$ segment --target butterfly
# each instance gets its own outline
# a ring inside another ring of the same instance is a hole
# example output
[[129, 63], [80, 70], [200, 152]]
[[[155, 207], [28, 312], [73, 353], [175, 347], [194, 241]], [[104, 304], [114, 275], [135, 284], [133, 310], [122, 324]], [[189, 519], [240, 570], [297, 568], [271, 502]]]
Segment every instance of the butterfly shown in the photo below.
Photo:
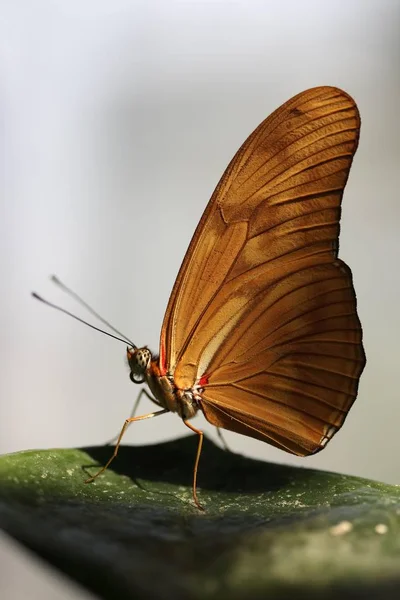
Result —
[[211, 425], [258, 439], [295, 455], [311, 455], [323, 449], [341, 427], [357, 395], [359, 380], [366, 362], [351, 270], [338, 256], [342, 196], [359, 139], [360, 119], [356, 104], [348, 94], [334, 87], [317, 87], [302, 92], [285, 103], [259, 125], [234, 156], [217, 186], [196, 229], [180, 269], [170, 297], [161, 330], [159, 355], [155, 357], [147, 347], [128, 346], [126, 354], [133, 383], [146, 383], [160, 411], [126, 419], [111, 459], [90, 481], [104, 471], [116, 455], [124, 432], [130, 422], [153, 417], [170, 411], [176, 413], [187, 427], [199, 436], [193, 474], [193, 499], [198, 508], [202, 508], [197, 495], [197, 474], [204, 433], [192, 425], [191, 420], [200, 410]]

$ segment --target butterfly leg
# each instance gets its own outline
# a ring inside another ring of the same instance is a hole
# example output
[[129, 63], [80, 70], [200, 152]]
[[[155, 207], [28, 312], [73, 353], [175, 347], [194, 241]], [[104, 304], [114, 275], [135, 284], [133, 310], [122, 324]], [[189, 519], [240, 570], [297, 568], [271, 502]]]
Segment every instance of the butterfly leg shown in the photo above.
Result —
[[91, 482], [95, 479], [106, 470], [112, 461], [117, 455], [122, 438], [126, 430], [130, 423], [151, 418], [169, 412], [169, 409], [164, 409], [159, 411], [158, 411], [137, 417], [131, 417], [126, 419], [118, 438], [114, 451], [112, 455], [105, 465], [93, 476], [87, 479], [85, 483]]
[[231, 451], [222, 433], [221, 428], [217, 426], [216, 428], [217, 432], [217, 435], [225, 451], [230, 452], [232, 452]]
[[[149, 400], [161, 407], [162, 405], [154, 398], [153, 398], [145, 388], [142, 388], [139, 392], [134, 404], [134, 405], [129, 418], [133, 418], [135, 416], [136, 412], [137, 411], [141, 400], [144, 394]], [[105, 443], [105, 445], [111, 445], [115, 443], [116, 443], [119, 434], [117, 433], [115, 436]]]
[[202, 449], [203, 441], [203, 437], [204, 435], [202, 431], [194, 427], [192, 424], [185, 420], [182, 422], [190, 429], [199, 436], [196, 457], [194, 466], [193, 477], [193, 498], [194, 502], [198, 509], [204, 511], [204, 509], [200, 503], [197, 496], [197, 476], [199, 461]]

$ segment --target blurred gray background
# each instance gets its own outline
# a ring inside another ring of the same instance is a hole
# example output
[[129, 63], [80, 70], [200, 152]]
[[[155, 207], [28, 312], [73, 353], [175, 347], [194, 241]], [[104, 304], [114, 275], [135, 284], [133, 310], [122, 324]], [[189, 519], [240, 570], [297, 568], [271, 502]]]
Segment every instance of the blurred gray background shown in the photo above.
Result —
[[[226, 437], [232, 449], [262, 459], [340, 471], [400, 484], [399, 441], [400, 406], [397, 379], [399, 371], [399, 191], [398, 170], [400, 155], [400, 2], [395, 0], [275, 1], [67, 0], [16, 0], [1, 4], [1, 110], [4, 122], [5, 143], [3, 160], [5, 195], [2, 200], [1, 239], [0, 453], [35, 448], [102, 444], [119, 430], [130, 411], [139, 388], [129, 381], [124, 345], [99, 334], [32, 300], [31, 289], [85, 317], [85, 312], [48, 281], [48, 274], [55, 273], [137, 343], [158, 350], [159, 331], [169, 295], [192, 233], [213, 190], [234, 152], [260, 121], [291, 96], [311, 86], [335, 84], [356, 98], [362, 117], [361, 140], [344, 197], [340, 256], [353, 268], [368, 361], [357, 399], [342, 430], [320, 455], [300, 460], [255, 440], [228, 433]], [[131, 426], [124, 443], [149, 443], [188, 434], [175, 414]], [[214, 431], [200, 415], [194, 422], [215, 438]], [[152, 405], [144, 400], [139, 412], [152, 411]]]

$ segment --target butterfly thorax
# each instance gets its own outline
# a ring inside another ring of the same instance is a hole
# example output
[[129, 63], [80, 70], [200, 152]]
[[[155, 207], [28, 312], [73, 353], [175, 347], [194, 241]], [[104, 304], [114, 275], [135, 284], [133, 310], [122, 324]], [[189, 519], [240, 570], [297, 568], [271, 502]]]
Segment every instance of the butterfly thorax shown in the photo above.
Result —
[[130, 375], [131, 380], [135, 383], [147, 383], [157, 402], [163, 407], [178, 414], [182, 419], [186, 420], [192, 418], [196, 414], [199, 409], [197, 395], [194, 391], [181, 389], [176, 386], [172, 375], [162, 374], [159, 366], [158, 359], [154, 358], [148, 348], [127, 348], [127, 358], [129, 366], [131, 370]]

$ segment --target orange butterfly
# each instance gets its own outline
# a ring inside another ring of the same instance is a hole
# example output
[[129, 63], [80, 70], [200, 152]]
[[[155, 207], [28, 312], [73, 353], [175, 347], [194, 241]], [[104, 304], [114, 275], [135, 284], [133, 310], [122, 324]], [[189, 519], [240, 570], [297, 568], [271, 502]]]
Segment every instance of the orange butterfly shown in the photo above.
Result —
[[201, 508], [196, 491], [198, 466], [204, 434], [189, 422], [200, 409], [210, 424], [262, 440], [296, 455], [308, 455], [321, 451], [341, 426], [356, 397], [359, 379], [365, 365], [361, 325], [357, 315], [351, 271], [338, 257], [338, 242], [342, 195], [359, 138], [360, 120], [356, 104], [344, 91], [331, 87], [318, 87], [301, 93], [288, 101], [258, 126], [235, 155], [216, 188], [195, 232], [174, 285], [162, 326], [159, 357], [155, 357], [147, 348], [128, 347], [127, 354], [132, 382], [148, 384], [160, 411], [126, 420], [111, 459], [91, 480], [102, 472], [116, 455], [123, 434], [129, 422], [152, 417], [169, 411], [178, 413], [186, 426], [200, 436], [194, 468], [193, 495], [195, 504]]

